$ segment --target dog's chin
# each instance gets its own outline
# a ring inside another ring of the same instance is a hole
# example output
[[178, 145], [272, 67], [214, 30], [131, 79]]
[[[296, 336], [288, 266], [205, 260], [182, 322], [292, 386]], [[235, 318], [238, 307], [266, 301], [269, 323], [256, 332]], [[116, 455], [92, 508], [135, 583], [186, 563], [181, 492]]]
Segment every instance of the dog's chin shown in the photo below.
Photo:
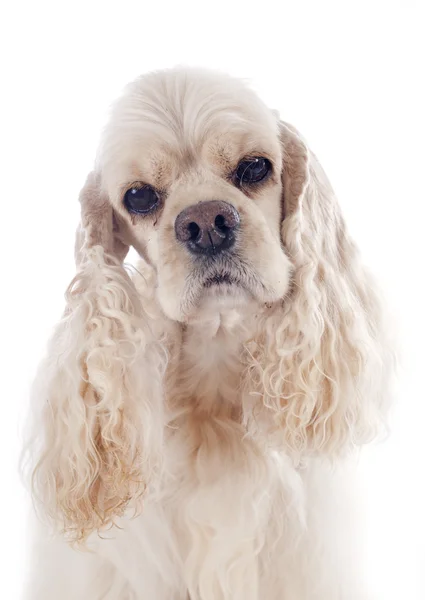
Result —
[[210, 282], [202, 288], [196, 300], [185, 313], [185, 322], [189, 324], [203, 319], [208, 320], [217, 316], [231, 313], [236, 310], [239, 315], [246, 315], [250, 314], [257, 308], [259, 304], [251, 293], [246, 289], [240, 285], [223, 281], [218, 282]]
[[203, 306], [207, 305], [213, 307], [216, 305], [219, 308], [224, 306], [235, 307], [240, 307], [246, 304], [252, 304], [254, 297], [247, 289], [236, 283], [232, 283], [224, 280], [216, 282], [209, 282], [204, 286], [199, 298], [198, 306]]
[[183, 304], [184, 320], [187, 324], [193, 321], [197, 321], [201, 318], [208, 318], [218, 314], [224, 314], [236, 310], [241, 315], [250, 314], [257, 309], [264, 303], [257, 293], [259, 291], [254, 289], [231, 274], [226, 272], [213, 274], [205, 278], [201, 282], [194, 283], [187, 296], [187, 301]]

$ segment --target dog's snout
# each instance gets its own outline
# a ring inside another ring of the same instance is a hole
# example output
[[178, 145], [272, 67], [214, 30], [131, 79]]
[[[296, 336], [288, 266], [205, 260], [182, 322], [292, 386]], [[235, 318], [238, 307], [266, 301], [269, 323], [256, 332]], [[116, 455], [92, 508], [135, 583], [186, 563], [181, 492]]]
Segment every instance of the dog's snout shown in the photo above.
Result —
[[216, 254], [231, 247], [234, 243], [235, 239], [235, 231], [240, 222], [240, 217], [238, 211], [230, 204], [226, 202], [214, 200], [215, 201], [203, 201], [188, 207], [179, 214], [175, 222], [175, 231], [177, 239], [188, 247], [192, 252], [200, 254]]

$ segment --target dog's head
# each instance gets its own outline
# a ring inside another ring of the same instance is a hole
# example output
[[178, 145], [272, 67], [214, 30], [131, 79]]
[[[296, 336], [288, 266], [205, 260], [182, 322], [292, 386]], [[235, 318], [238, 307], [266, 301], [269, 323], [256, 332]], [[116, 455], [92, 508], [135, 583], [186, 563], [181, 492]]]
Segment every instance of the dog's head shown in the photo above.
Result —
[[202, 307], [226, 303], [273, 303], [283, 298], [288, 289], [292, 265], [284, 248], [281, 229], [285, 208], [283, 185], [283, 141], [294, 136], [242, 82], [211, 73], [172, 70], [142, 77], [128, 87], [123, 97], [116, 103], [100, 146], [97, 165], [102, 192], [114, 210], [121, 238], [136, 249], [156, 269], [158, 280], [158, 299], [166, 315], [176, 321], [186, 321]]
[[56, 333], [36, 388], [43, 404], [43, 450], [33, 477], [47, 507], [62, 519], [66, 528], [81, 536], [108, 523], [131, 502], [138, 498], [158, 465], [164, 421], [162, 414], [165, 356], [153, 333], [142, 299], [122, 265], [130, 245], [134, 247], [155, 273], [154, 292], [164, 320], [185, 323], [218, 309], [236, 306], [242, 315], [245, 307], [263, 308], [257, 334], [244, 353], [244, 379], [240, 387], [243, 418], [268, 422], [282, 451], [298, 455], [319, 454], [332, 458], [344, 449], [374, 436], [385, 399], [388, 364], [379, 305], [371, 282], [346, 231], [335, 196], [320, 165], [296, 130], [278, 119], [245, 85], [234, 79], [202, 71], [176, 69], [144, 76], [128, 86], [113, 110], [101, 141], [94, 172], [90, 174], [81, 194], [82, 216], [76, 246], [78, 272], [68, 291], [68, 308]]

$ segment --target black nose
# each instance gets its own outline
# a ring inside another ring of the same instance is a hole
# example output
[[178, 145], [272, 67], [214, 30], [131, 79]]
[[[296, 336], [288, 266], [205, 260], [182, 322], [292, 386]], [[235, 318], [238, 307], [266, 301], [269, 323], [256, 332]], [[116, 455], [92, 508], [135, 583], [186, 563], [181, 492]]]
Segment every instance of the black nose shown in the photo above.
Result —
[[240, 217], [238, 211], [229, 203], [222, 201], [204, 201], [186, 208], [178, 215], [175, 224], [175, 231], [177, 239], [187, 245], [188, 249], [195, 253], [202, 254], [216, 254], [231, 247], [234, 243], [235, 239], [235, 231], [240, 222]]

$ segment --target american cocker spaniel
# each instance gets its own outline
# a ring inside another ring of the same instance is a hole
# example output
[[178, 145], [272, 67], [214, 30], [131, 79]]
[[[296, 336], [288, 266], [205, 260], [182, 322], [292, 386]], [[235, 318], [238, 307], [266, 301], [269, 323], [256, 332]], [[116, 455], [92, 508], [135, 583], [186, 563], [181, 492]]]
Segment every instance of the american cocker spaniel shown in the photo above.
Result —
[[[356, 448], [375, 437], [385, 421], [391, 360], [375, 286], [361, 263], [356, 246], [348, 235], [335, 195], [317, 159], [296, 129], [276, 116], [242, 81], [216, 73], [186, 67], [144, 75], [129, 85], [114, 106], [100, 142], [94, 168], [80, 193], [81, 221], [76, 238], [76, 274], [67, 291], [64, 316], [56, 328], [34, 386], [34, 405], [38, 414], [28, 452], [34, 498], [49, 519], [39, 526], [26, 598], [34, 600], [359, 600], [368, 597], [361, 575], [361, 540], [356, 539], [346, 478]], [[131, 246], [141, 257], [136, 269], [123, 263]]]

